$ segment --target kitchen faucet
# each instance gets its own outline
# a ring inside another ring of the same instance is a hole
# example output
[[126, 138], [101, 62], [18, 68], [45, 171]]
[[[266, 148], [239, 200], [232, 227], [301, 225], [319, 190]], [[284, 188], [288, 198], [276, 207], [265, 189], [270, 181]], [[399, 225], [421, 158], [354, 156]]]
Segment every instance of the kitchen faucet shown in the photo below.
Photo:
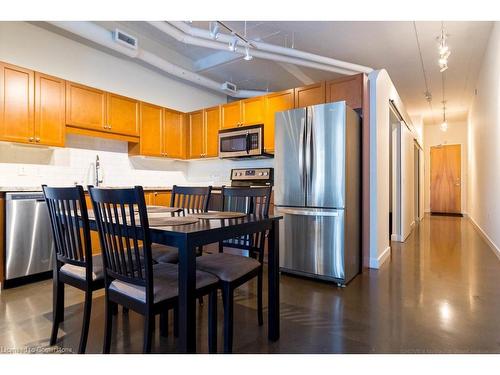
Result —
[[102, 179], [99, 179], [99, 171], [101, 167], [100, 166], [99, 156], [97, 155], [96, 154], [95, 171], [95, 186], [98, 187], [100, 183], [104, 182], [103, 181]]

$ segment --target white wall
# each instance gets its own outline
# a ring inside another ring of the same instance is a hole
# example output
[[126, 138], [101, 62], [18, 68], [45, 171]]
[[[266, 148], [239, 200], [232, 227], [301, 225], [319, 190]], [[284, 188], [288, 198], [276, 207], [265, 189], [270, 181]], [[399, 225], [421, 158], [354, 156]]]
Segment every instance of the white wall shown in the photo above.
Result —
[[415, 222], [414, 199], [415, 199], [414, 192], [414, 141], [413, 135], [403, 123], [401, 126], [401, 240], [404, 241], [409, 235]]
[[370, 255], [369, 264], [371, 268], [378, 268], [389, 259], [390, 254], [389, 231], [389, 145], [390, 123], [390, 110], [389, 101], [393, 100], [396, 106], [406, 122], [412, 130], [412, 134], [416, 138], [413, 126], [395, 87], [386, 71], [382, 69], [369, 74], [370, 98], [370, 222]]
[[130, 60], [120, 58], [87, 46], [64, 37], [37, 26], [24, 22], [0, 22], [0, 60], [80, 83], [185, 112], [226, 102], [226, 96], [193, 86], [149, 69]]
[[495, 21], [482, 63], [476, 87], [477, 91], [469, 116], [469, 179], [468, 208], [470, 217], [489, 239], [497, 251], [497, 255], [500, 255], [500, 149], [500, 65], [500, 23]]
[[424, 180], [424, 198], [425, 212], [430, 212], [430, 150], [431, 146], [459, 144], [461, 145], [461, 205], [462, 213], [467, 213], [467, 165], [468, 155], [467, 151], [468, 145], [467, 122], [448, 122], [448, 129], [445, 133], [440, 128], [440, 124], [424, 126], [425, 151]]

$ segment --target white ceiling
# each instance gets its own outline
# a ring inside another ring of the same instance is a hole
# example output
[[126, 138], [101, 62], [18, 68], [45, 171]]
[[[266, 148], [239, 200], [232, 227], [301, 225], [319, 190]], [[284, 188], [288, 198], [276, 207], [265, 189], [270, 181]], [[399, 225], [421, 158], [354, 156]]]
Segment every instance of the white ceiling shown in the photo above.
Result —
[[[261, 40], [271, 43], [294, 48], [378, 69], [383, 68], [388, 71], [410, 115], [422, 115], [426, 123], [439, 122], [442, 116], [442, 82], [438, 64], [438, 53], [436, 37], [440, 34], [441, 22], [415, 22], [430, 90], [432, 94], [432, 111], [424, 96], [426, 90], [413, 22], [367, 22], [363, 21], [345, 22], [341, 21], [321, 22], [291, 21], [267, 22], [246, 22], [247, 39]], [[111, 30], [118, 27], [137, 36], [142, 47], [170, 60], [175, 63], [221, 82], [228, 80], [237, 84], [238, 88], [274, 91], [303, 85], [306, 80], [297, 78], [285, 67], [272, 61], [256, 59], [245, 61], [229, 52], [223, 52], [183, 44], [163, 34], [144, 22], [97, 22]], [[449, 36], [448, 43], [452, 52], [449, 58], [449, 68], [445, 74], [445, 99], [447, 103], [447, 118], [463, 119], [470, 105], [477, 76], [492, 26], [492, 22], [443, 22]], [[301, 73], [313, 81], [334, 78], [338, 75], [299, 66]], [[241, 21], [224, 21], [227, 26], [244, 35], [245, 23]], [[212, 61], [215, 57], [227, 62], [207, 69], [205, 65], [207, 61]], [[193, 26], [209, 28], [209, 22], [193, 22]]]

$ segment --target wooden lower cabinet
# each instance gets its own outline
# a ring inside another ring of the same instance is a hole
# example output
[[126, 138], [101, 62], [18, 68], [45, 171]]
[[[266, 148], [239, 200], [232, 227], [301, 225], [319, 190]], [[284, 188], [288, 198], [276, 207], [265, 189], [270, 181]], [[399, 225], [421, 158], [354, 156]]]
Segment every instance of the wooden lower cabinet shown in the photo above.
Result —
[[152, 192], [147, 192], [148, 199], [147, 197], [146, 202], [146, 203], [150, 205], [153, 205], [169, 207], [170, 205], [171, 195], [171, 191], [156, 191]]

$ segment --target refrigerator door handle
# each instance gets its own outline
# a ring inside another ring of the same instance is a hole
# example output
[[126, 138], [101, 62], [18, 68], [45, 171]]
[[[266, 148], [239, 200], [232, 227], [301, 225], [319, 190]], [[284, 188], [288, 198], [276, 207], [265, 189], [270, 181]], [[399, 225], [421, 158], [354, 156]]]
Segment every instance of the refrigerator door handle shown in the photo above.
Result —
[[277, 210], [281, 213], [293, 215], [314, 216], [319, 216], [338, 217], [339, 215], [340, 214], [336, 211], [323, 211], [305, 210], [286, 208], [277, 207]]
[[306, 129], [307, 127], [305, 152], [306, 156], [305, 158], [306, 160], [306, 177], [305, 175], [306, 183], [306, 193], [309, 194], [311, 193], [312, 175], [312, 159], [311, 150], [312, 128], [312, 115], [313, 111], [308, 108], [307, 114]]
[[304, 142], [306, 126], [305, 118], [301, 118], [301, 127], [299, 139], [299, 146], [298, 165], [300, 172], [300, 179], [301, 187], [303, 190], [304, 186], [304, 178], [305, 180], [304, 171]]

